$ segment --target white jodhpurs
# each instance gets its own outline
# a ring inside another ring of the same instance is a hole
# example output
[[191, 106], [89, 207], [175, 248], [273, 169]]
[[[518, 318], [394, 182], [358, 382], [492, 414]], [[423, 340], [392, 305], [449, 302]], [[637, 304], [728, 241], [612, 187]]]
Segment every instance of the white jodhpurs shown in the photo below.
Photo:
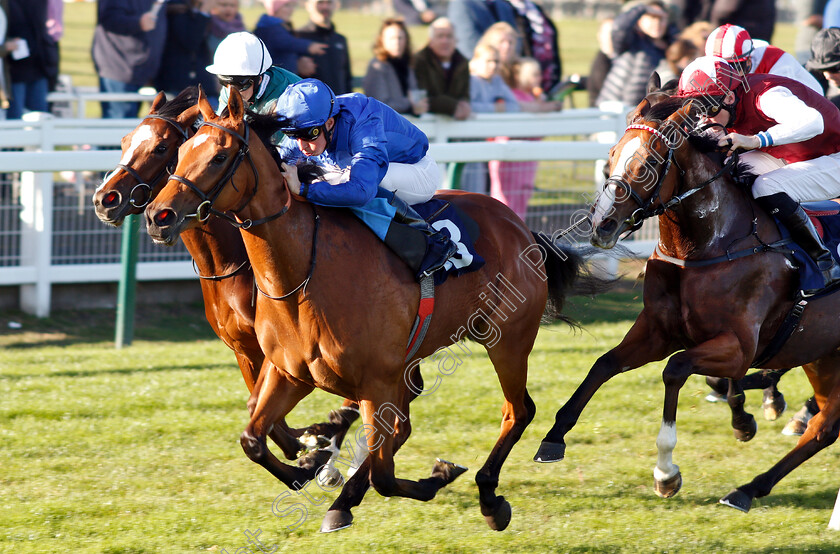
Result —
[[410, 205], [425, 202], [431, 199], [435, 192], [440, 187], [442, 180], [440, 170], [436, 162], [427, 154], [421, 160], [414, 164], [390, 163], [386, 174], [379, 186], [390, 191]]
[[[840, 196], [840, 152], [815, 159], [788, 164], [776, 169], [770, 169], [767, 159], [763, 160], [762, 167], [769, 168], [766, 172], [756, 171], [759, 175], [754, 184], [752, 190], [753, 196], [757, 198], [783, 192], [796, 202], [803, 202], [822, 201]], [[741, 158], [746, 158], [746, 154]]]

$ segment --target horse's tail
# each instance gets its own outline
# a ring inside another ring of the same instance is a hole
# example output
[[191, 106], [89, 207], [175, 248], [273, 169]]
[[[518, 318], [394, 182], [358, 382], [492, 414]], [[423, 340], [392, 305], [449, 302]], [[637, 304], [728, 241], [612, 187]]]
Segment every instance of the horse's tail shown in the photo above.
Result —
[[554, 242], [544, 233], [532, 231], [532, 235], [545, 254], [544, 265], [547, 279], [548, 293], [548, 299], [543, 316], [543, 322], [548, 323], [560, 320], [574, 327], [578, 327], [578, 323], [561, 312], [566, 298], [570, 295], [581, 295], [592, 296], [605, 292], [611, 288], [616, 280], [601, 278], [593, 275], [587, 261], [591, 254], [590, 250], [584, 250], [568, 245], [562, 245]]

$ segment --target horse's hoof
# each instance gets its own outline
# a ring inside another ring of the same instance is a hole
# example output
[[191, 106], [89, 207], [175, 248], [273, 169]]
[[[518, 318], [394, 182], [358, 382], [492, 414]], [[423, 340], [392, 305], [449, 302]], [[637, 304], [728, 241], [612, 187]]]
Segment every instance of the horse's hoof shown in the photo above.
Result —
[[492, 514], [485, 514], [484, 516], [487, 523], [491, 529], [498, 531], [502, 531], [506, 529], [510, 522], [512, 513], [511, 507], [508, 501], [505, 500], [503, 496], [499, 496], [496, 508]]
[[765, 399], [763, 403], [764, 416], [767, 421], [774, 421], [784, 413], [787, 407], [783, 394], [779, 393], [775, 398]]
[[322, 435], [316, 435], [306, 431], [299, 439], [300, 443], [309, 450], [315, 450], [324, 448], [331, 445], [330, 439]]
[[564, 458], [566, 443], [557, 443], [545, 441], [542, 441], [537, 453], [534, 457], [534, 461], [540, 463], [548, 463], [560, 461]]
[[738, 489], [735, 489], [718, 501], [722, 504], [736, 509], [746, 513], [750, 510], [751, 506], [752, 498], [745, 493]]
[[757, 424], [755, 418], [751, 414], [747, 414], [749, 417], [749, 419], [745, 429], [741, 428], [734, 428], [733, 431], [734, 435], [737, 440], [742, 442], [746, 442], [752, 439], [756, 435], [757, 429]]
[[328, 449], [320, 449], [309, 452], [297, 460], [298, 466], [304, 469], [314, 471], [328, 463], [332, 456], [333, 452]]
[[331, 490], [337, 488], [343, 484], [344, 479], [340, 471], [332, 465], [323, 465], [316, 475], [317, 482], [319, 486], [327, 488]]
[[706, 401], [712, 403], [727, 402], [727, 395], [719, 393], [715, 391], [710, 391], [705, 398]]
[[679, 472], [670, 478], [662, 481], [655, 479], [655, 493], [662, 498], [670, 498], [677, 494], [681, 488], [682, 482], [681, 474]]
[[441, 477], [446, 485], [452, 482], [459, 476], [468, 470], [468, 468], [436, 457], [436, 462], [433, 468], [432, 476]]
[[352, 526], [353, 516], [350, 511], [330, 510], [326, 512], [320, 528], [320, 532], [327, 533], [337, 531]]
[[803, 406], [792, 418], [785, 426], [781, 433], [787, 436], [801, 436], [807, 428], [807, 423], [814, 415], [808, 410], [807, 406]]

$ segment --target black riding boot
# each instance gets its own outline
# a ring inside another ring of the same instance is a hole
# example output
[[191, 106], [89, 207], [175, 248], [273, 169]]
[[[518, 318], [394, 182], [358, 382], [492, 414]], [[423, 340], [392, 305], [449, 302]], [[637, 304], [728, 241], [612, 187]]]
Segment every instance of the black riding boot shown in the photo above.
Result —
[[444, 234], [436, 230], [417, 212], [406, 202], [395, 195], [388, 202], [396, 208], [396, 212], [394, 216], [394, 221], [422, 231], [423, 233], [442, 245], [441, 254], [424, 273], [429, 275], [442, 268], [448, 259], [457, 253], [457, 246]]
[[[821, 273], [825, 283], [823, 288], [828, 288], [840, 283], [840, 268], [824, 244], [812, 222], [802, 207], [785, 193], [777, 193], [769, 196], [757, 198], [758, 203], [772, 215], [776, 216], [788, 229], [794, 241], [803, 248], [816, 264]], [[810, 289], [801, 291], [804, 296], [810, 296], [819, 292], [824, 289]]]

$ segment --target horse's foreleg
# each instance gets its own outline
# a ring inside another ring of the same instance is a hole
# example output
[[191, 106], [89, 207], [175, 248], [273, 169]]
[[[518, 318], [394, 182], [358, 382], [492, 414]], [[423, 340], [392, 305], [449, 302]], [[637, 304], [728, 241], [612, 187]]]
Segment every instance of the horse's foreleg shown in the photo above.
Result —
[[734, 334], [723, 334], [697, 346], [673, 355], [668, 361], [662, 375], [665, 388], [665, 394], [662, 424], [656, 440], [658, 454], [657, 463], [654, 469], [655, 491], [657, 495], [666, 498], [673, 496], [679, 491], [682, 481], [679, 468], [672, 460], [672, 454], [676, 444], [676, 416], [679, 392], [689, 376], [695, 373], [732, 378], [734, 372], [741, 371], [746, 364], [740, 342]]
[[656, 328], [644, 310], [639, 316], [620, 344], [599, 358], [592, 367], [584, 380], [557, 413], [553, 427], [547, 433], [534, 457], [535, 462], [555, 462], [563, 459], [565, 451], [565, 436], [576, 424], [583, 410], [597, 390], [606, 382], [616, 375], [642, 366], [650, 362], [660, 360], [675, 350], [666, 336]]
[[266, 443], [266, 436], [272, 429], [277, 421], [281, 421], [296, 404], [313, 390], [312, 386], [293, 380], [273, 365], [269, 364], [264, 368], [255, 408], [248, 425], [241, 435], [240, 442], [247, 456], [253, 461], [261, 465], [290, 488], [297, 490], [304, 486], [306, 482], [314, 477], [319, 467], [329, 459], [330, 455], [329, 451], [324, 451], [322, 463], [308, 468], [290, 466], [279, 461], [268, 449]]
[[754, 416], [744, 410], [745, 400], [745, 394], [740, 380], [729, 379], [729, 389], [727, 395], [727, 402], [731, 411], [731, 424], [735, 438], [739, 441], [746, 442], [754, 438], [757, 431], [757, 424]]

